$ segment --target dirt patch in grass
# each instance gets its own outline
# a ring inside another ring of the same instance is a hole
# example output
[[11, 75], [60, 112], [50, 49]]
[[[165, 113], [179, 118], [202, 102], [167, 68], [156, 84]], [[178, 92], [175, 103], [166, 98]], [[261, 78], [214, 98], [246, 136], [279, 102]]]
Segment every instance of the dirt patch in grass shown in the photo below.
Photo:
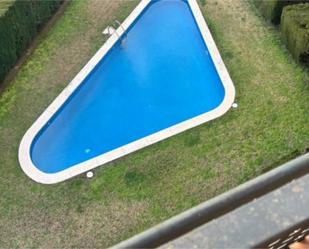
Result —
[[[34, 213], [30, 206], [25, 209], [21, 214], [14, 209], [11, 213], [11, 219], [3, 220], [0, 225], [1, 235], [0, 242], [3, 248], [15, 247], [22, 248], [103, 248], [112, 242], [117, 240], [126, 229], [136, 225], [141, 214], [148, 207], [142, 202], [133, 202], [129, 203], [114, 199], [110, 205], [95, 203], [82, 207], [78, 207], [72, 210], [65, 207], [53, 210], [36, 209]], [[14, 237], [14, 243], [7, 243], [6, 238]]]

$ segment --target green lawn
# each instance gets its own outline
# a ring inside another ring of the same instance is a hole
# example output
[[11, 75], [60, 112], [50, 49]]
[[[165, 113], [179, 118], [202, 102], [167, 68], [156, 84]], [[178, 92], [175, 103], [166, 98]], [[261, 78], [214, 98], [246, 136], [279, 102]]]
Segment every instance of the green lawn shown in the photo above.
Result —
[[38, 116], [59, 93], [104, 42], [101, 32], [115, 17], [121, 20], [133, 9], [137, 1], [117, 1], [80, 0], [72, 1], [63, 14], [47, 34], [42, 37], [37, 48], [3, 92], [0, 99], [0, 248], [66, 248], [75, 247], [102, 248], [133, 235], [169, 217], [223, 192], [276, 166], [303, 153], [309, 145], [309, 76], [289, 56], [281, 42], [278, 31], [263, 20], [250, 2], [229, 0], [207, 0], [203, 11], [225, 62], [236, 87], [238, 108], [230, 111], [220, 118], [144, 149], [96, 170], [94, 179], [88, 180], [83, 176], [58, 184], [49, 186], [33, 183], [20, 169], [17, 158], [18, 147], [22, 135]]

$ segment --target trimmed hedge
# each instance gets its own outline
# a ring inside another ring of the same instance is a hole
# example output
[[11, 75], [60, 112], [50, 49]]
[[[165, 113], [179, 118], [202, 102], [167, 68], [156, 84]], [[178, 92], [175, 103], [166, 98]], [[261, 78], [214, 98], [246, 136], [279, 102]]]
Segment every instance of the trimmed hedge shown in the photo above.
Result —
[[290, 50], [294, 58], [299, 62], [309, 66], [309, 3], [304, 4], [300, 4], [291, 6], [286, 6], [283, 10], [281, 21], [281, 31], [288, 49]]
[[309, 0], [254, 0], [254, 3], [260, 11], [265, 18], [275, 24], [279, 24], [283, 8], [288, 5], [291, 5], [300, 3], [309, 2]]
[[3, 80], [6, 74], [14, 65], [26, 47], [28, 47], [33, 38], [51, 16], [57, 9], [64, 0], [26, 0], [28, 1], [20, 0], [11, 1], [5, 5], [3, 5], [6, 9], [1, 12], [0, 21], [0, 82]]

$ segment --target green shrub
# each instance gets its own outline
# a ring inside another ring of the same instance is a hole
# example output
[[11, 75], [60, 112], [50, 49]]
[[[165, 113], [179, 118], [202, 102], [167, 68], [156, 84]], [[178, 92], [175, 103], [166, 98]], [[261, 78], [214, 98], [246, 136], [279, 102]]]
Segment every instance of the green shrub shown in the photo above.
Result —
[[24, 50], [30, 43], [32, 39], [60, 5], [63, 0], [26, 0], [28, 1], [20, 0], [9, 0], [0, 2], [0, 82], [5, 78], [6, 73], [10, 70]]
[[279, 24], [283, 8], [288, 5], [296, 4], [300, 3], [309, 2], [309, 0], [254, 0], [254, 2], [257, 7], [265, 18], [275, 24]]
[[299, 62], [303, 63], [309, 67], [309, 3], [304, 4], [300, 4], [291, 6], [284, 7], [281, 20], [281, 31], [288, 49], [290, 50], [294, 58]]

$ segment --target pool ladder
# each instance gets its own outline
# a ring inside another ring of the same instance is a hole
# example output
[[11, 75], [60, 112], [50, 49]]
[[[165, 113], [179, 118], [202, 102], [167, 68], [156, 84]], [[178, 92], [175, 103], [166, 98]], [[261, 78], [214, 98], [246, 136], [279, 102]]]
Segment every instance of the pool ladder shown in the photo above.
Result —
[[125, 32], [125, 30], [123, 26], [120, 21], [119, 22], [116, 18], [114, 21], [117, 25], [118, 23], [118, 27], [122, 27], [121, 28], [124, 34]]
[[[107, 33], [111, 35], [112, 35], [115, 33], [119, 39], [121, 36], [117, 31], [117, 29], [112, 26], [108, 26], [107, 29]], [[119, 29], [119, 26], [122, 30], [124, 35], [125, 31], [125, 30], [123, 26], [120, 21], [119, 22], [116, 18], [114, 21], [118, 26]], [[123, 39], [122, 38], [121, 43], [125, 42], [126, 38], [126, 34]]]

